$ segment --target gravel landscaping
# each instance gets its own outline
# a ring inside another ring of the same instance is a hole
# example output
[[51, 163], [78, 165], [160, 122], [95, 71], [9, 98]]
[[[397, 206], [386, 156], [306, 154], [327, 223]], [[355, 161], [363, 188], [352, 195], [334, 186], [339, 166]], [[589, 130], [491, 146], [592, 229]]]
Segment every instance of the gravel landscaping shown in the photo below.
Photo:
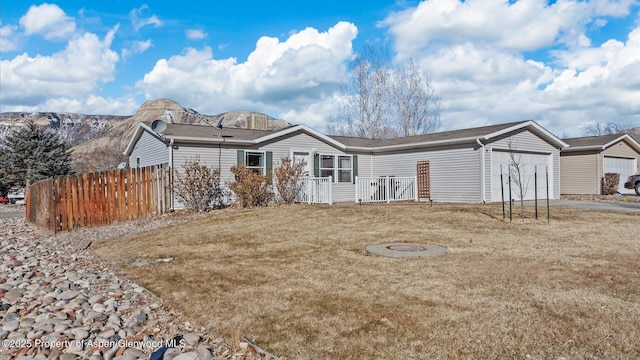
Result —
[[[188, 320], [149, 291], [129, 280], [89, 250], [94, 240], [118, 237], [168, 225], [192, 220], [200, 216], [191, 214], [172, 214], [153, 219], [119, 224], [100, 228], [86, 229], [54, 235], [43, 231], [19, 218], [0, 218], [0, 341], [0, 360], [19, 359], [177, 359], [258, 359], [265, 358], [251, 344], [237, 339], [232, 343], [210, 333], [203, 327]], [[25, 207], [0, 206], [0, 212], [14, 212]]]
[[619, 195], [562, 195], [560, 199], [567, 200], [587, 201], [610, 202], [621, 202], [636, 203], [640, 203], [640, 197], [634, 194], [627, 194], [623, 195], [617, 194]]

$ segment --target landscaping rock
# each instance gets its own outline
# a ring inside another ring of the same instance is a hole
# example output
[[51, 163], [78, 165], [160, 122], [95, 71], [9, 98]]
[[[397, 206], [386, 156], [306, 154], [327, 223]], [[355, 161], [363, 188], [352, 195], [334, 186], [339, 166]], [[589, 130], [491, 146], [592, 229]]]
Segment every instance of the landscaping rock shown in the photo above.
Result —
[[[211, 334], [202, 333], [203, 328], [187, 320], [148, 291], [119, 274], [108, 264], [87, 249], [88, 242], [121, 235], [167, 224], [163, 221], [140, 224], [124, 223], [117, 226], [92, 229], [86, 229], [54, 235], [39, 229], [21, 219], [0, 218], [0, 340], [11, 346], [0, 346], [0, 360], [19, 359], [57, 359], [61, 360], [80, 359], [98, 360], [127, 359], [180, 360], [203, 359], [262, 359], [249, 351], [234, 348], [224, 340]], [[172, 339], [184, 339], [184, 348], [160, 347]], [[159, 344], [154, 347], [145, 344]]]

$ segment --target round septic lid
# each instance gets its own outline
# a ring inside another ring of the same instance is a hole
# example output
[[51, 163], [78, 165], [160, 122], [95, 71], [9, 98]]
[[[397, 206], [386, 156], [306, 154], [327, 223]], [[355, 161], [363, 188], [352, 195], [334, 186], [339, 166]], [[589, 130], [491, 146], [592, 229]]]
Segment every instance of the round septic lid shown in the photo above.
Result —
[[386, 247], [388, 249], [394, 251], [409, 251], [414, 252], [423, 251], [427, 249], [423, 246], [411, 244], [400, 244], [398, 245], [390, 245]]
[[415, 257], [431, 257], [446, 254], [447, 248], [442, 246], [434, 245], [427, 245], [408, 243], [384, 243], [382, 244], [375, 244], [366, 246], [365, 251], [370, 254], [374, 255], [398, 258]]

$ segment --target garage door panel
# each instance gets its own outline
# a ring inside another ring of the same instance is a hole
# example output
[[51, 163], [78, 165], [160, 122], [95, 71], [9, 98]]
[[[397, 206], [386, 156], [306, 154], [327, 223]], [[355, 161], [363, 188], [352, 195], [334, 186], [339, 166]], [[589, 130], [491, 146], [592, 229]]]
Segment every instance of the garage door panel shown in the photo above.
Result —
[[605, 156], [604, 159], [604, 173], [616, 173], [620, 174], [620, 179], [618, 188], [618, 192], [623, 194], [630, 193], [634, 193], [634, 191], [629, 189], [624, 189], [624, 184], [627, 178], [635, 173], [636, 165], [636, 159], [630, 158], [625, 158]]
[[[553, 194], [551, 186], [551, 174], [552, 170], [549, 166], [552, 155], [544, 154], [514, 153], [514, 160], [521, 165], [524, 194], [524, 200], [532, 200], [536, 198], [543, 199], [547, 197], [547, 193], [546, 172], [549, 171], [549, 194]], [[513, 163], [510, 152], [504, 152], [494, 151], [492, 155], [492, 201], [502, 201], [501, 191], [504, 191], [504, 196], [505, 200], [509, 200], [509, 170], [515, 175], [515, 170], [509, 165]], [[511, 199], [520, 200], [520, 192], [515, 181], [511, 181]], [[503, 185], [501, 188], [501, 181]]]

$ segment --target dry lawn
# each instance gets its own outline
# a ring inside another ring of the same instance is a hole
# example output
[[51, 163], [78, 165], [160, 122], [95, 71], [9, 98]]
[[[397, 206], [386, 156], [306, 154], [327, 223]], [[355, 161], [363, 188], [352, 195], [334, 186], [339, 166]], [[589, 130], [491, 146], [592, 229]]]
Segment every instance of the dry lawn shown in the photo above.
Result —
[[[116, 264], [119, 269], [213, 332], [236, 340], [242, 334], [267, 350], [286, 359], [448, 359], [454, 358], [613, 359], [639, 359], [640, 355], [640, 215], [555, 208], [552, 221], [502, 222], [501, 208], [493, 205], [475, 206], [317, 206], [299, 205], [290, 207], [216, 211], [201, 220], [94, 245], [98, 254]], [[433, 258], [395, 259], [365, 255], [363, 248], [368, 244], [394, 241], [446, 245], [449, 254]], [[154, 259], [176, 257], [168, 264]]]

